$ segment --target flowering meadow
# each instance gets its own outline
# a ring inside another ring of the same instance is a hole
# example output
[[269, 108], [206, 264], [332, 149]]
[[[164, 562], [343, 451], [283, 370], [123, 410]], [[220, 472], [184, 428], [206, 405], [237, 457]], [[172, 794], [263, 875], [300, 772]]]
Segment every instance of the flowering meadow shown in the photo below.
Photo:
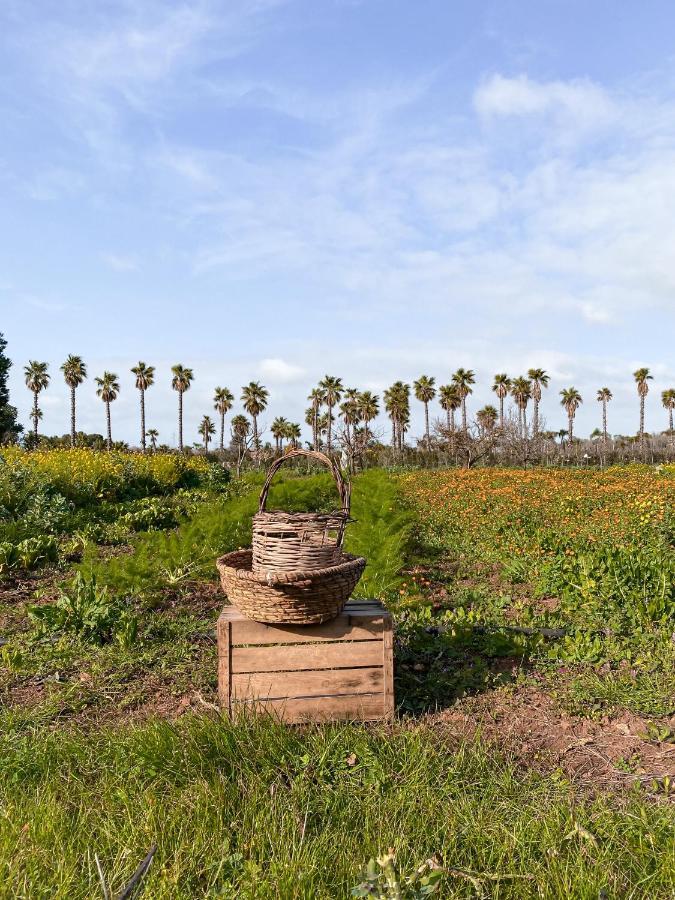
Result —
[[[544, 470], [485, 469], [412, 472], [400, 477], [403, 493], [416, 515], [420, 541], [432, 559], [452, 567], [452, 586], [437, 615], [473, 639], [477, 629], [495, 629], [494, 641], [509, 634], [514, 655], [549, 663], [548, 674], [559, 681], [568, 674], [569, 697], [602, 709], [619, 701], [640, 710], [664, 714], [675, 711], [675, 655], [672, 637], [675, 627], [675, 470], [635, 466], [606, 469]], [[414, 604], [433, 597], [433, 579], [415, 577], [401, 591]], [[556, 640], [544, 639], [551, 628]]]
[[187, 457], [168, 453], [146, 454], [117, 451], [102, 452], [86, 448], [36, 450], [28, 452], [15, 447], [6, 447], [0, 454], [0, 467], [4, 463], [10, 474], [20, 474], [26, 470], [37, 475], [52, 488], [67, 499], [79, 504], [104, 500], [113, 501], [154, 494], [166, 494], [180, 487], [194, 486], [209, 472], [210, 464], [202, 457]]
[[0, 581], [17, 573], [34, 569], [42, 565], [79, 557], [88, 544], [121, 545], [135, 532], [172, 527], [207, 494], [223, 491], [229, 480], [229, 471], [201, 457], [186, 457], [175, 454], [148, 454], [117, 452], [100, 452], [84, 448], [25, 451], [15, 446], [0, 450]]

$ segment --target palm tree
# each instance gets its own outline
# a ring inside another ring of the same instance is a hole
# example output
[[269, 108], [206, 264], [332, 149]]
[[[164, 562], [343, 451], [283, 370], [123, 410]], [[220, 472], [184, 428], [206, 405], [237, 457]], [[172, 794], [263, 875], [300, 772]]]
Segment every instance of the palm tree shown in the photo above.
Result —
[[649, 390], [648, 380], [653, 380], [648, 368], [644, 367], [637, 370], [632, 374], [635, 380], [640, 401], [639, 433], [640, 443], [644, 451], [644, 423], [645, 399]]
[[30, 360], [28, 365], [24, 367], [25, 379], [25, 383], [29, 390], [33, 392], [34, 401], [32, 414], [34, 429], [34, 436], [37, 442], [39, 413], [38, 398], [40, 392], [48, 387], [50, 379], [48, 372], [48, 363]]
[[533, 401], [533, 437], [536, 438], [539, 431], [539, 405], [542, 395], [542, 388], [548, 387], [550, 377], [543, 368], [530, 368], [527, 373], [531, 384], [531, 390]]
[[439, 386], [439, 402], [441, 407], [446, 413], [446, 422], [448, 431], [455, 431], [455, 412], [462, 405], [457, 386], [453, 384]]
[[204, 449], [208, 454], [208, 444], [210, 439], [216, 432], [216, 426], [208, 415], [204, 415], [200, 424], [198, 431], [204, 442]]
[[675, 409], [675, 388], [671, 388], [663, 391], [661, 396], [664, 408], [668, 410], [669, 416], [669, 433], [671, 446], [675, 443], [675, 435], [673, 421], [673, 413]]
[[568, 439], [571, 446], [573, 438], [573, 424], [577, 409], [583, 401], [581, 395], [574, 386], [560, 391], [561, 400], [561, 404], [566, 410], [568, 417]]
[[358, 394], [357, 406], [358, 404], [358, 412], [360, 419], [363, 421], [367, 438], [370, 434], [369, 427], [370, 422], [374, 420], [379, 414], [379, 397], [368, 390]]
[[231, 430], [233, 439], [236, 444], [240, 445], [244, 444], [250, 432], [251, 428], [249, 420], [242, 414], [238, 414], [233, 417], [231, 421]]
[[425, 416], [425, 439], [427, 450], [431, 450], [431, 442], [429, 426], [429, 417], [428, 404], [434, 397], [436, 393], [435, 384], [435, 378], [430, 376], [422, 375], [418, 380], [414, 381], [413, 386], [416, 399], [424, 404]]
[[602, 429], [603, 441], [606, 445], [608, 440], [607, 425], [607, 405], [609, 401], [611, 401], [613, 396], [611, 391], [608, 387], [604, 387], [598, 390], [596, 400], [602, 404]]
[[286, 436], [289, 440], [292, 448], [297, 450], [301, 436], [301, 427], [299, 423], [288, 423], [286, 431]]
[[315, 450], [320, 450], [320, 442], [318, 434], [318, 420], [321, 406], [325, 401], [325, 392], [319, 387], [315, 387], [310, 393], [307, 399], [311, 402], [312, 415], [311, 420], [306, 423], [312, 427], [312, 445]]
[[334, 422], [334, 417], [327, 411], [320, 415], [317, 422], [318, 435], [320, 443], [324, 435], [327, 435], [329, 430]]
[[172, 382], [172, 387], [178, 394], [178, 438], [179, 450], [183, 451], [183, 395], [190, 387], [194, 377], [193, 370], [176, 363], [171, 369], [173, 375]]
[[344, 400], [340, 407], [340, 411], [342, 415], [345, 426], [346, 437], [348, 444], [351, 440], [351, 427], [357, 425], [359, 420], [359, 391], [355, 388], [349, 388], [344, 391]]
[[216, 387], [214, 394], [214, 407], [220, 417], [220, 433], [219, 448], [222, 452], [224, 449], [224, 430], [226, 413], [231, 409], [235, 398], [228, 388]]
[[117, 374], [105, 371], [102, 377], [96, 377], [95, 380], [97, 386], [96, 395], [102, 399], [105, 404], [106, 410], [107, 436], [106, 444], [109, 451], [112, 445], [110, 404], [118, 397], [120, 387]]
[[340, 400], [344, 390], [341, 379], [337, 377], [326, 375], [319, 384], [319, 388], [324, 392], [324, 402], [328, 408], [327, 444], [327, 448], [329, 455], [332, 449], [332, 424], [333, 422], [332, 409]]
[[270, 428], [272, 434], [275, 439], [276, 445], [276, 452], [281, 455], [282, 449], [282, 442], [283, 438], [288, 436], [288, 429], [289, 423], [287, 419], [283, 417], [276, 417], [274, 420]]
[[136, 376], [135, 385], [140, 392], [141, 432], [141, 441], [142, 451], [145, 452], [146, 448], [146, 433], [145, 410], [145, 392], [154, 382], [155, 367], [146, 365], [143, 361], [139, 361], [137, 365], [131, 368], [131, 372]]
[[522, 439], [527, 438], [527, 426], [526, 413], [527, 405], [531, 397], [532, 387], [530, 380], [526, 377], [520, 376], [511, 380], [511, 393], [516, 403], [519, 413], [519, 425]]
[[466, 405], [466, 399], [468, 395], [472, 393], [471, 385], [475, 383], [475, 374], [473, 370], [467, 370], [460, 368], [452, 375], [452, 381], [457, 387], [461, 403], [462, 415], [462, 429], [465, 435], [468, 433]]
[[259, 456], [260, 446], [258, 430], [258, 417], [266, 408], [269, 395], [268, 390], [258, 382], [251, 382], [242, 388], [242, 392], [241, 399], [246, 410], [251, 415], [253, 422], [253, 444], [256, 457], [256, 462]]
[[476, 413], [476, 419], [483, 432], [491, 432], [495, 427], [498, 417], [497, 409], [491, 405], [487, 405]]
[[409, 409], [410, 385], [398, 380], [389, 388], [385, 390], [383, 396], [385, 409], [392, 423], [392, 445], [395, 450], [402, 451], [403, 445], [404, 426], [409, 424]]
[[77, 387], [84, 381], [87, 376], [86, 365], [80, 356], [73, 355], [69, 355], [61, 367], [65, 382], [70, 389], [71, 409], [71, 447], [75, 447], [76, 433], [76, 407], [75, 392]]
[[504, 401], [508, 394], [511, 388], [511, 380], [506, 373], [497, 373], [494, 377], [492, 389], [496, 394], [499, 400], [499, 418], [500, 428], [504, 429]]
[[154, 428], [150, 428], [145, 435], [150, 439], [150, 443], [152, 452], [155, 452], [157, 448], [157, 440], [159, 436], [158, 430]]
[[397, 382], [396, 384], [384, 390], [383, 394], [384, 406], [392, 424], [392, 448], [397, 449], [397, 423], [398, 403], [397, 399], [400, 389], [398, 386], [403, 383]]

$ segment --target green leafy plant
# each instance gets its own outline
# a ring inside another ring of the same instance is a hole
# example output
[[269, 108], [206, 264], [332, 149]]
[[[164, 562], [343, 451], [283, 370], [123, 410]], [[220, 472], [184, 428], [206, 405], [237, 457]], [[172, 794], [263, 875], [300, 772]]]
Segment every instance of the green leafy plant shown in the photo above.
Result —
[[43, 605], [33, 605], [27, 610], [35, 623], [38, 636], [56, 633], [72, 634], [85, 641], [100, 645], [106, 643], [114, 638], [123, 646], [129, 646], [134, 643], [137, 633], [137, 621], [121, 598], [109, 594], [107, 588], [99, 588], [95, 575], [87, 579], [79, 572], [71, 583], [70, 590], [61, 591], [56, 601]]
[[378, 900], [420, 900], [438, 891], [445, 871], [435, 858], [430, 858], [411, 875], [403, 876], [397, 868], [393, 849], [389, 852], [369, 861], [364, 876], [364, 880], [350, 891], [353, 897], [372, 897]]

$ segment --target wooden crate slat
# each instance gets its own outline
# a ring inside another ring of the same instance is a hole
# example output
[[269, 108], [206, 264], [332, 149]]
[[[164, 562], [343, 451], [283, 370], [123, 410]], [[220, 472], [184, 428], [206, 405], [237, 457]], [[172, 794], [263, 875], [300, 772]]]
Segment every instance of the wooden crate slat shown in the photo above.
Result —
[[234, 674], [255, 672], [260, 673], [267, 672], [350, 668], [382, 665], [382, 641], [376, 639], [350, 642], [320, 643], [309, 643], [285, 646], [281, 654], [275, 646], [259, 646], [237, 647], [232, 659], [230, 671]]
[[232, 671], [231, 664], [232, 660], [231, 647], [231, 633], [232, 623], [220, 617], [217, 623], [218, 665], [218, 691], [220, 706], [229, 710], [230, 704], [231, 675]]
[[386, 718], [381, 694], [360, 694], [296, 699], [274, 700], [261, 700], [246, 702], [232, 702], [232, 713], [243, 712], [270, 713], [288, 723], [298, 723], [310, 721], [335, 721], [339, 720], [358, 721], [374, 721]]
[[231, 699], [265, 699], [323, 697], [344, 694], [380, 693], [380, 707], [383, 703], [382, 695], [384, 687], [383, 670], [381, 666], [370, 668], [338, 669], [293, 672], [277, 672], [233, 674], [231, 678]]
[[350, 601], [343, 613], [333, 621], [316, 626], [269, 625], [248, 620], [234, 607], [225, 607], [217, 623], [219, 699], [222, 707], [229, 715], [254, 711], [271, 713], [287, 722], [347, 720], [366, 721], [391, 719], [394, 709], [393, 686], [393, 645], [391, 616], [379, 601]]
[[390, 717], [393, 717], [395, 709], [394, 694], [393, 649], [393, 625], [391, 617], [388, 617], [384, 628], [382, 647], [383, 669], [384, 701], [385, 714]]
[[365, 619], [358, 624], [351, 624], [347, 618], [342, 616], [332, 621], [321, 625], [303, 626], [284, 625], [282, 626], [268, 625], [247, 620], [237, 621], [232, 637], [234, 645], [280, 644], [340, 640], [372, 640], [374, 636], [380, 637], [383, 630], [383, 618]]

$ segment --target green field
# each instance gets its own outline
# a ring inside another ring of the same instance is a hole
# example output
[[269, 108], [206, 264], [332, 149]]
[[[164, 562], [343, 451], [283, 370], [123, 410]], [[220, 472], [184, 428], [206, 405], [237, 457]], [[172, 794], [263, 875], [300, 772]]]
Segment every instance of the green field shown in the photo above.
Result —
[[[391, 726], [284, 727], [270, 721], [223, 722], [214, 707], [216, 682], [215, 620], [223, 603], [214, 565], [216, 555], [248, 543], [261, 476], [229, 483], [213, 470], [136, 472], [134, 482], [95, 462], [83, 461], [76, 491], [55, 460], [30, 468], [22, 458], [0, 468], [5, 562], [0, 585], [0, 897], [90, 898], [121, 890], [152, 846], [157, 851], [142, 884], [146, 897], [341, 898], [353, 895], [396, 897], [377, 861], [366, 878], [367, 863], [392, 849], [403, 896], [480, 897], [670, 898], [675, 892], [675, 719], [675, 571], [670, 513], [675, 475], [641, 468], [538, 479], [530, 473], [390, 473], [373, 469], [356, 477], [348, 548], [369, 558], [359, 595], [382, 597], [395, 615], [398, 720]], [[334, 501], [328, 476], [289, 472], [272, 489], [271, 507], [329, 509]], [[19, 554], [12, 548], [32, 539], [51, 550]]]

